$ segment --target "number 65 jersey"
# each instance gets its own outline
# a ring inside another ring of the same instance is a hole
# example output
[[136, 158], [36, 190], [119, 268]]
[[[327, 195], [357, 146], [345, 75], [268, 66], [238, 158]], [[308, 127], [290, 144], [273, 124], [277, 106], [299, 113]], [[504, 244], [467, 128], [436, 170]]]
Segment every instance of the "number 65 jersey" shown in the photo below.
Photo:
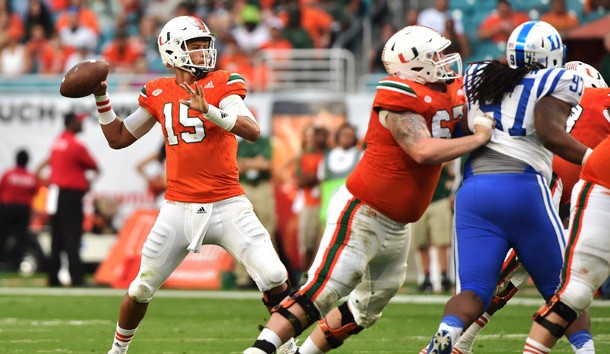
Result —
[[[525, 162], [545, 177], [547, 181], [551, 180], [553, 154], [542, 145], [537, 136], [535, 127], [534, 108], [537, 102], [545, 96], [552, 96], [574, 107], [580, 102], [584, 89], [584, 80], [573, 70], [567, 70], [563, 68], [551, 68], [532, 71], [524, 76], [511, 92], [505, 94], [500, 103], [476, 103], [468, 101], [469, 117], [475, 117], [484, 113], [494, 118], [496, 125], [491, 140], [485, 147], [503, 154]], [[465, 90], [468, 96], [468, 91], [476, 79], [477, 72], [487, 64], [472, 64], [467, 69], [465, 75]], [[472, 131], [472, 123], [469, 119], [469, 125]]]
[[465, 102], [461, 78], [446, 86], [444, 92], [434, 90], [428, 86], [394, 76], [389, 76], [378, 83], [365, 141], [366, 148], [362, 158], [345, 183], [350, 193], [375, 210], [397, 222], [408, 223], [417, 221], [429, 205], [440, 175], [441, 165], [421, 164], [414, 161], [398, 144], [389, 130], [380, 123], [379, 112], [383, 110], [394, 112], [415, 112], [425, 118], [427, 127], [433, 138], [450, 138], [456, 125], [462, 117]]

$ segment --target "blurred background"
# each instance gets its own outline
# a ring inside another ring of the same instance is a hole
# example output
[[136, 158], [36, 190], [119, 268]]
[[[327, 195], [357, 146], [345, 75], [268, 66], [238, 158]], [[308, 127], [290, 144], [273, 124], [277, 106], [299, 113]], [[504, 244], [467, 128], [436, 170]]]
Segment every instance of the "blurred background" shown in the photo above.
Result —
[[[459, 52], [465, 63], [487, 59], [503, 60], [507, 37], [516, 26], [533, 18], [547, 21], [559, 30], [567, 47], [567, 60], [580, 60], [595, 66], [610, 83], [610, 0], [337, 0], [186, 1], [182, 0], [0, 0], [0, 173], [13, 168], [18, 151], [23, 150], [30, 156], [26, 168], [35, 172], [48, 157], [54, 140], [63, 132], [65, 113], [84, 114], [83, 130], [78, 136], [99, 165], [99, 175], [93, 177], [84, 201], [83, 241], [79, 250], [92, 284], [125, 287], [135, 274], [139, 248], [147, 233], [164, 192], [163, 137], [159, 126], [125, 151], [110, 150], [98, 126], [94, 98], [68, 99], [57, 93], [63, 74], [79, 61], [103, 58], [110, 63], [109, 94], [118, 117], [125, 117], [137, 108], [137, 97], [143, 84], [156, 77], [173, 74], [161, 64], [156, 40], [162, 25], [175, 16], [190, 15], [201, 17], [215, 35], [218, 59], [216, 68], [238, 73], [245, 78], [249, 91], [246, 101], [258, 119], [262, 133], [272, 147], [265, 156], [271, 167], [263, 173], [244, 167], [242, 183], [257, 188], [265, 180], [272, 184], [267, 201], [273, 200], [272, 221], [267, 227], [296, 281], [307, 264], [304, 248], [297, 240], [299, 214], [310, 202], [311, 188], [323, 188], [324, 176], [317, 175], [318, 185], [302, 187], [303, 155], [314, 152], [322, 160], [324, 153], [340, 145], [338, 132], [346, 123], [354, 131], [354, 143], [345, 148], [361, 149], [377, 82], [386, 75], [380, 57], [385, 41], [405, 25], [420, 24], [434, 28], [453, 41], [447, 52]], [[41, 168], [38, 174], [40, 186], [32, 200], [26, 240], [17, 238], [12, 230], [2, 229], [5, 240], [0, 240], [0, 278], [22, 279], [44, 271], [50, 247], [49, 220], [46, 205], [48, 172]], [[180, 279], [189, 278], [193, 281], [169, 281], [166, 286], [204, 288], [250, 287], [241, 277], [224, 251], [206, 247], [202, 254], [189, 256]], [[307, 145], [305, 129], [312, 126], [324, 131], [321, 145]], [[441, 291], [439, 270], [433, 266], [433, 290]], [[411, 267], [409, 277], [413, 282], [422, 278], [416, 267]], [[59, 278], [66, 287], [72, 284], [64, 269]], [[195, 275], [202, 266], [211, 271]], [[324, 203], [324, 193], [314, 203]]]

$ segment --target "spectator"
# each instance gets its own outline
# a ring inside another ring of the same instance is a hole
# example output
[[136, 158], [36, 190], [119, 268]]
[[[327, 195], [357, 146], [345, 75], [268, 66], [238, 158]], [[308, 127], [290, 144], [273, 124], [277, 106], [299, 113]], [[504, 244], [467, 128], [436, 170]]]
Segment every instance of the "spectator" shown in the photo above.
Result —
[[318, 167], [323, 158], [327, 148], [328, 130], [320, 126], [308, 126], [303, 132], [303, 150], [301, 155], [297, 159], [297, 164], [296, 178], [300, 196], [295, 202], [294, 209], [299, 216], [298, 221], [298, 233], [299, 247], [302, 258], [302, 269], [307, 270], [312, 263], [319, 241], [321, 226], [319, 217], [320, 213], [321, 198], [320, 191], [320, 182], [317, 176]]
[[485, 18], [479, 27], [477, 35], [479, 39], [490, 39], [496, 43], [506, 43], [511, 32], [519, 25], [529, 20], [528, 14], [513, 11], [510, 2], [507, 0], [497, 0], [497, 10]]
[[440, 33], [452, 42], [452, 44], [459, 48], [460, 50], [451, 49], [446, 52], [459, 52], [463, 58], [469, 56], [469, 43], [468, 38], [465, 33], [463, 24], [461, 20], [449, 11], [449, 0], [434, 0], [434, 6], [421, 11], [417, 19], [417, 24], [429, 27]]
[[385, 73], [385, 68], [383, 63], [381, 59], [381, 55], [385, 44], [389, 39], [397, 30], [391, 23], [387, 22], [382, 25], [380, 30], [380, 34], [381, 40], [377, 44], [373, 51], [371, 51], [370, 57], [371, 67], [371, 72], [380, 73]]
[[147, 184], [147, 188], [149, 193], [156, 198], [162, 199], [167, 186], [165, 172], [165, 166], [166, 154], [165, 145], [163, 142], [158, 150], [158, 151], [148, 156], [139, 162], [136, 166], [136, 170], [140, 176], [144, 178]]
[[271, 38], [268, 28], [261, 23], [262, 19], [259, 9], [254, 5], [249, 4], [243, 7], [240, 18], [240, 24], [232, 30], [232, 34], [240, 48], [248, 54], [252, 54]]
[[12, 28], [8, 31], [7, 36], [8, 40], [6, 44], [0, 51], [0, 74], [7, 76], [19, 76], [30, 72], [32, 68], [32, 65], [30, 57], [27, 52], [26, 48], [27, 47], [20, 42], [21, 36], [20, 32], [16, 28]]
[[419, 255], [421, 266], [421, 272], [424, 276], [424, 280], [418, 289], [423, 292], [430, 292], [434, 289], [431, 280], [431, 263], [430, 248], [435, 247], [437, 251], [438, 261], [441, 274], [441, 288], [443, 292], [447, 292], [451, 291], [451, 282], [448, 276], [448, 269], [449, 251], [451, 246], [452, 224], [452, 198], [450, 198], [451, 193], [455, 176], [453, 168], [454, 162], [445, 162], [440, 177], [432, 198], [432, 201], [420, 219], [412, 225], [411, 234], [413, 245], [417, 250]]
[[145, 16], [151, 16], [157, 18], [159, 22], [164, 23], [173, 17], [173, 13], [176, 11], [168, 11], [168, 9], [176, 9], [183, 0], [151, 0], [145, 10]]
[[578, 18], [572, 13], [567, 11], [566, 6], [565, 0], [552, 0], [551, 5], [551, 10], [540, 17], [540, 21], [544, 21], [550, 24], [557, 29], [558, 32], [563, 36], [567, 30], [571, 29], [578, 26], [579, 22]]
[[301, 15], [302, 13], [301, 23], [302, 27], [309, 33], [313, 41], [314, 48], [329, 48], [331, 39], [331, 31], [333, 24], [333, 17], [323, 9], [311, 1], [306, 1], [301, 6]]
[[321, 197], [320, 214], [320, 224], [326, 225], [326, 212], [331, 198], [340, 186], [344, 185], [348, 176], [358, 163], [363, 152], [357, 147], [358, 141], [356, 127], [346, 122], [338, 127], [334, 139], [334, 143], [335, 147], [325, 152], [324, 157], [318, 167], [317, 177], [320, 182]]
[[140, 25], [139, 35], [136, 37], [139, 42], [140, 49], [146, 62], [146, 66], [147, 72], [158, 73], [163, 73], [168, 71], [161, 61], [157, 43], [159, 30], [159, 22], [157, 18], [149, 15], [146, 15], [141, 18]]
[[288, 18], [287, 23], [282, 32], [282, 36], [288, 40], [292, 44], [293, 48], [298, 49], [309, 49], [314, 47], [314, 42], [311, 36], [307, 30], [301, 25], [301, 18], [302, 14], [300, 9], [296, 6], [293, 5], [288, 8], [287, 13]]
[[69, 47], [69, 53], [64, 64], [63, 72], [66, 72], [75, 65], [83, 61], [97, 58], [93, 51], [93, 48], [83, 39], [79, 39], [79, 42], [75, 43], [76, 47], [74, 48]]
[[[0, 260], [7, 260], [8, 264], [0, 265], [0, 269], [4, 267], [9, 271], [13, 271], [18, 269], [24, 254], [26, 244], [31, 241], [32, 236], [29, 231], [30, 216], [32, 201], [40, 185], [35, 175], [27, 170], [27, 165], [29, 161], [29, 154], [24, 150], [19, 150], [16, 155], [16, 167], [5, 172], [0, 179]], [[14, 238], [14, 246], [9, 253], [5, 247], [11, 234]]]
[[83, 0], [70, 0], [69, 3], [71, 5], [61, 12], [56, 20], [55, 27], [57, 32], [60, 33], [64, 28], [73, 26], [74, 21], [72, 17], [76, 16], [80, 25], [88, 28], [97, 35], [101, 34], [96, 14], [91, 10], [83, 5]]
[[47, 164], [50, 168], [49, 185], [49, 193], [47, 201], [47, 210], [51, 216], [51, 233], [52, 237], [51, 254], [48, 270], [48, 286], [61, 286], [58, 275], [61, 264], [61, 253], [65, 251], [67, 255], [72, 286], [85, 286], [83, 265], [79, 254], [83, 229], [83, 197], [90, 187], [91, 181], [87, 179], [86, 172], [91, 170], [99, 174], [97, 164], [84, 145], [76, 139], [76, 135], [82, 131], [82, 123], [88, 115], [69, 112], [64, 115], [65, 130], [55, 141], [51, 149], [50, 157], [41, 164], [37, 170], [38, 177]]
[[284, 27], [283, 22], [278, 18], [274, 17], [267, 20], [267, 25], [269, 29], [270, 36], [269, 40], [262, 45], [260, 49], [292, 49], [292, 44], [286, 39], [282, 35], [282, 31]]
[[[254, 142], [243, 139], [238, 143], [237, 160], [240, 173], [240, 184], [244, 190], [244, 193], [253, 205], [254, 211], [258, 218], [274, 240], [276, 220], [275, 203], [273, 188], [271, 181], [271, 154], [272, 150], [270, 137], [260, 136], [258, 140]], [[237, 264], [234, 273], [236, 277], [236, 285], [241, 288], [246, 288], [254, 286], [254, 284], [243, 266]], [[275, 248], [278, 249], [277, 244]]]
[[63, 46], [57, 34], [54, 34], [48, 42], [48, 46], [44, 47], [40, 54], [39, 61], [37, 64], [37, 72], [43, 74], [59, 74], [63, 73], [69, 57], [73, 54], [74, 50], [73, 48]]
[[102, 50], [102, 57], [108, 61], [110, 65], [110, 70], [113, 72], [126, 73], [133, 72], [138, 60], [141, 59], [142, 54], [140, 46], [129, 38], [126, 32], [121, 29], [116, 31], [114, 39]]
[[52, 50], [51, 45], [49, 41], [46, 36], [44, 28], [41, 24], [34, 24], [30, 31], [29, 38], [26, 44], [26, 48], [27, 54], [31, 60], [32, 64], [32, 72], [39, 73], [42, 62], [43, 55], [48, 51]]
[[0, 0], [0, 49], [9, 41], [9, 34], [16, 37], [20, 40], [24, 35], [24, 27], [23, 22], [18, 14], [12, 8], [10, 0]]
[[54, 31], [52, 15], [48, 7], [43, 0], [29, 0], [27, 11], [25, 15], [25, 26], [26, 40], [30, 39], [32, 35], [33, 28], [38, 25], [42, 26], [44, 34], [46, 38], [50, 38]]
[[66, 25], [61, 27], [58, 31], [62, 44], [75, 49], [85, 47], [90, 51], [94, 51], [97, 46], [98, 35], [96, 33], [92, 28], [84, 24], [79, 16], [80, 11], [77, 7], [71, 6], [63, 17], [67, 21]]

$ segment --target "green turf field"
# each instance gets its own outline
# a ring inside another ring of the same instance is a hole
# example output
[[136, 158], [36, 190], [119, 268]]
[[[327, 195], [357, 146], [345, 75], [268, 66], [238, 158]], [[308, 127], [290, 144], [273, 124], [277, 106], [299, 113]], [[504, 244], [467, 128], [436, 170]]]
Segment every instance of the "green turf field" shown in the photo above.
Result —
[[[111, 343], [121, 298], [121, 291], [106, 289], [77, 289], [9, 288], [0, 288], [0, 353], [106, 353]], [[253, 342], [258, 333], [258, 325], [264, 324], [267, 315], [256, 292], [202, 292], [161, 290], [153, 302], [130, 347], [130, 353], [239, 353]], [[389, 305], [380, 321], [374, 327], [351, 338], [335, 353], [418, 353], [436, 330], [446, 296], [428, 296], [400, 295]], [[534, 299], [527, 299], [517, 296], [514, 302], [498, 313], [483, 331], [475, 346], [476, 353], [521, 353], [531, 323], [530, 316], [536, 308]], [[598, 353], [610, 353], [610, 302], [596, 302], [591, 311], [593, 319], [592, 325]], [[566, 341], [562, 339], [553, 353], [573, 353]]]

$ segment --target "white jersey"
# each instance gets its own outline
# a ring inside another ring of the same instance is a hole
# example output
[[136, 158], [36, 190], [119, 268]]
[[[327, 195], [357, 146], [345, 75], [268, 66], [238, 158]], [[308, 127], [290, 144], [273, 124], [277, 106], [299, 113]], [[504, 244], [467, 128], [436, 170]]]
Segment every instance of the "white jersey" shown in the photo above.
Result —
[[[568, 70], [561, 68], [551, 68], [533, 71], [525, 75], [515, 87], [513, 91], [505, 94], [500, 104], [484, 104], [468, 102], [469, 116], [474, 117], [485, 113], [494, 118], [496, 125], [491, 140], [486, 147], [500, 153], [522, 161], [532, 167], [549, 181], [552, 173], [552, 160], [553, 154], [542, 145], [536, 133], [534, 115], [534, 107], [539, 100], [546, 96], [552, 96], [565, 102], [572, 106], [578, 105], [584, 90], [584, 81], [574, 70]], [[486, 64], [472, 64], [466, 69], [464, 84], [467, 93], [475, 78], [475, 72]], [[470, 128], [472, 131], [472, 120], [469, 119]]]

